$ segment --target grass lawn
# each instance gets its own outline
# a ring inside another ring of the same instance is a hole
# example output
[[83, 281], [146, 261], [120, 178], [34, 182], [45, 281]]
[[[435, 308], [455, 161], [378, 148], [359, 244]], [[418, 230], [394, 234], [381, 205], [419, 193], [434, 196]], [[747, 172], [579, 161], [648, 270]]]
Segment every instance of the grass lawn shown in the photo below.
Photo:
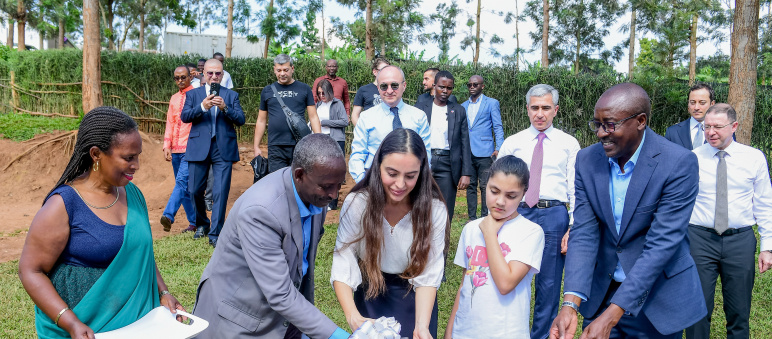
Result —
[[[207, 263], [212, 251], [205, 241], [195, 241], [188, 235], [177, 235], [155, 240], [155, 253], [159, 267], [171, 291], [180, 301], [186, 309], [191, 310], [195, 299], [195, 290], [201, 274]], [[0, 302], [3, 310], [0, 319], [0, 338], [35, 338], [33, 304], [19, 282], [17, 275], [18, 261], [0, 264]], [[328, 224], [320, 246], [317, 260], [316, 293], [316, 306], [343, 328], [347, 330], [347, 324], [329, 283], [329, 276], [336, 233], [337, 224]], [[754, 288], [751, 316], [751, 338], [772, 338], [772, 273], [767, 273], [757, 277]], [[452, 258], [449, 258], [447, 274], [448, 282], [442, 285], [438, 292], [439, 308], [439, 332], [441, 337], [450, 312], [461, 277], [462, 269], [452, 264]], [[453, 255], [466, 215], [466, 205], [464, 199], [459, 199], [457, 203], [455, 221], [452, 226], [452, 233], [450, 251]], [[716, 294], [716, 308], [713, 320], [711, 338], [725, 338], [723, 329], [725, 325], [720, 287]]]
[[53, 117], [35, 116], [27, 114], [8, 113], [0, 114], [0, 134], [4, 138], [19, 141], [27, 140], [32, 138], [38, 134], [49, 133], [55, 131], [64, 131], [77, 130], [81, 119], [58, 117]]

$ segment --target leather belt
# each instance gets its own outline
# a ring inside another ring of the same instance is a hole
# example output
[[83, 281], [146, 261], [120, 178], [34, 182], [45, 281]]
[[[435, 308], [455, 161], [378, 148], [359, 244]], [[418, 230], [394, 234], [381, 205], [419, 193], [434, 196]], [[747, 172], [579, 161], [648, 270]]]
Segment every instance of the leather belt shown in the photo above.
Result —
[[[546, 200], [540, 199], [537, 204], [533, 207], [531, 208], [538, 208], [542, 209], [547, 208], [559, 206], [566, 207], [568, 203], [562, 202], [558, 200]], [[523, 200], [518, 207], [526, 208], [530, 208]]]
[[450, 154], [450, 150], [440, 149], [433, 149], [432, 148], [431, 153], [433, 156], [449, 156]]
[[[734, 228], [730, 228], [723, 232], [720, 236], [727, 236], [736, 234], [752, 230], [752, 226], [744, 226], [746, 227]], [[706, 227], [698, 225], [693, 224], [689, 224], [689, 226], [693, 227], [710, 232], [714, 234], [719, 235], [718, 234], [714, 228], [710, 227]]]

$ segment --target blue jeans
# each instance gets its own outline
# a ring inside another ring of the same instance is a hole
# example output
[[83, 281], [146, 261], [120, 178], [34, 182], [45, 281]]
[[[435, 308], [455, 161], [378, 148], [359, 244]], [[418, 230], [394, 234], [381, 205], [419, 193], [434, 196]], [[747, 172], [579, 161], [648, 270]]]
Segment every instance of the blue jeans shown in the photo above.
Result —
[[177, 212], [181, 204], [183, 206], [186, 214], [189, 225], [195, 225], [195, 214], [191, 198], [187, 188], [188, 184], [188, 163], [185, 159], [185, 153], [172, 153], [172, 163], [175, 176], [175, 186], [164, 210], [163, 215], [170, 219], [173, 224]]

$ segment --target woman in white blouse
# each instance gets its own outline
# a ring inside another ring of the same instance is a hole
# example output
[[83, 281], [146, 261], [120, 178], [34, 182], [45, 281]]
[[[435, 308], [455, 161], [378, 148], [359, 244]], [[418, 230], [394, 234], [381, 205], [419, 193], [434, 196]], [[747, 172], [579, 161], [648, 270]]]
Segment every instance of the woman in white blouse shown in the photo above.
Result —
[[343, 203], [332, 267], [331, 281], [350, 327], [355, 330], [368, 320], [383, 316], [394, 317], [401, 325], [401, 336], [417, 339], [435, 338], [437, 333], [437, 312], [436, 293], [443, 277], [445, 252], [450, 229], [448, 224], [446, 208], [437, 185], [432, 179], [425, 147], [418, 133], [407, 129], [396, 129], [387, 135], [376, 154], [371, 167], [362, 181], [354, 187]]

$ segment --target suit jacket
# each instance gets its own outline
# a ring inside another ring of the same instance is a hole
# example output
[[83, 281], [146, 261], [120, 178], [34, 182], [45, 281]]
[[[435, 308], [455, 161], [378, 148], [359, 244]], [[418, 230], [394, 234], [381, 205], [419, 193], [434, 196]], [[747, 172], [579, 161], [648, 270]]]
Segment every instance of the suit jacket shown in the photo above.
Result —
[[[432, 103], [434, 98], [430, 93], [431, 92], [424, 92], [418, 97], [414, 106], [417, 107], [421, 104], [428, 102], [430, 104]], [[452, 95], [448, 98], [448, 102], [457, 103], [458, 101], [456, 97], [457, 96], [450, 94]]]
[[[204, 161], [208, 156], [211, 143], [211, 127], [213, 123], [210, 112], [202, 110], [201, 103], [207, 97], [206, 87], [202, 85], [201, 87], [188, 91], [181, 115], [181, 120], [186, 123], [192, 123], [186, 151], [186, 161]], [[245, 116], [239, 101], [238, 93], [221, 86], [220, 94], [227, 106], [227, 112], [218, 112], [216, 120], [216, 141], [223, 160], [232, 162], [239, 161], [237, 137], [234, 125], [239, 126], [245, 124]]]
[[[457, 103], [448, 101], [447, 106], [448, 139], [450, 147], [451, 165], [451, 176], [454, 182], [458, 182], [461, 176], [471, 176], [473, 169], [471, 158], [470, 144], [466, 113], [464, 107]], [[417, 108], [423, 110], [426, 114], [430, 127], [431, 125], [433, 101], [422, 101]], [[441, 119], [446, 117], [437, 117]]]
[[[479, 100], [480, 102], [478, 112], [472, 124], [468, 123], [470, 143], [472, 155], [476, 157], [490, 157], [495, 150], [499, 150], [504, 140], [504, 135], [501, 117], [499, 101], [481, 94]], [[467, 112], [471, 101], [467, 100], [462, 105]]]
[[620, 231], [616, 231], [609, 191], [610, 164], [599, 142], [578, 152], [576, 164], [576, 207], [567, 252], [564, 290], [582, 293], [589, 299], [581, 304], [580, 312], [588, 318], [602, 310], [602, 302], [612, 280], [616, 264], [620, 262], [626, 278], [610, 301], [636, 316], [642, 311], [660, 333], [667, 334], [678, 332], [702, 319], [707, 312], [695, 263], [690, 254], [687, 228], [698, 190], [698, 165], [696, 157], [692, 152], [674, 145], [647, 128], [644, 142], [627, 190]]
[[314, 306], [314, 265], [319, 241], [324, 231], [323, 224], [327, 210], [312, 217], [311, 235], [308, 256], [308, 267], [306, 275], [302, 276], [303, 233], [299, 210], [296, 201], [290, 167], [271, 173], [251, 187], [234, 203], [218, 241], [218, 245], [201, 277], [193, 313], [209, 321], [211, 325], [196, 338], [267, 338], [282, 339], [290, 323], [312, 338], [328, 338], [337, 329], [336, 325]]
[[665, 135], [665, 138], [672, 142], [690, 150], [692, 149], [692, 137], [690, 129], [690, 118], [680, 122], [667, 128]]

